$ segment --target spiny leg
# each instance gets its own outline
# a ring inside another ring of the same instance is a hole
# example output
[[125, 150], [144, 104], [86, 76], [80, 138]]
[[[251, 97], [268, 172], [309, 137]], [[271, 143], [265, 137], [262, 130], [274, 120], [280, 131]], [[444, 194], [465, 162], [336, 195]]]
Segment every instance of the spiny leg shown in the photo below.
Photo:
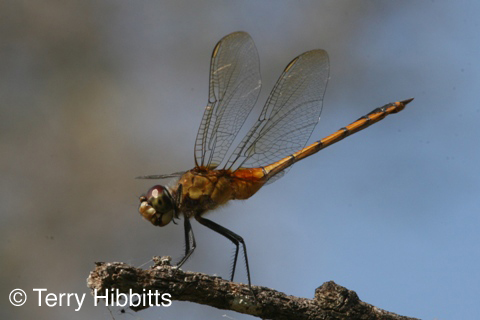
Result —
[[237, 260], [238, 259], [239, 245], [242, 244], [245, 260], [248, 282], [248, 284], [251, 290], [251, 280], [249, 268], [248, 259], [245, 242], [242, 237], [226, 228], [210, 220], [203, 218], [199, 216], [195, 216], [196, 220], [203, 225], [218, 233], [222, 235], [228, 239], [233, 243], [234, 243], [236, 247], [234, 260], [233, 267], [231, 273], [231, 281], [233, 281]]
[[178, 262], [176, 266], [179, 268], [186, 262], [196, 248], [196, 244], [192, 228], [188, 217], [184, 216], [184, 223], [185, 245], [185, 254], [183, 258]]

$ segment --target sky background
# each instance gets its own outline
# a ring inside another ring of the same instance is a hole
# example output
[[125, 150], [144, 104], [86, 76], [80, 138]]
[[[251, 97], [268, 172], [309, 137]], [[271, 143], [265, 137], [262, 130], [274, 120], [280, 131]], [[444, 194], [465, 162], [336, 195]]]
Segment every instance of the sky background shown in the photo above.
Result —
[[[425, 319], [472, 319], [480, 315], [480, 201], [479, 163], [480, 113], [480, 4], [476, 1], [62, 1], [0, 1], [0, 306], [1, 319], [187, 319], [254, 319], [248, 316], [185, 302], [174, 302], [171, 307], [121, 314], [119, 308], [95, 307], [85, 280], [97, 261], [119, 261], [148, 268], [153, 255], [182, 256], [184, 231], [180, 224], [157, 229], [138, 215], [138, 197], [155, 183], [134, 176], [175, 172], [193, 168], [193, 144], [207, 98], [210, 53], [219, 38], [238, 29], [249, 32], [256, 43], [260, 58], [263, 86], [257, 113], [286, 64], [302, 52], [321, 47], [329, 52], [331, 69], [322, 117], [310, 140], [318, 140], [385, 103], [415, 97], [414, 101], [403, 111], [295, 165], [285, 177], [268, 186], [246, 201], [236, 201], [207, 216], [244, 237], [248, 248], [252, 282], [296, 296], [313, 298], [315, 289], [329, 279], [356, 292], [363, 301], [392, 312]], [[227, 240], [193, 221], [198, 248], [183, 269], [228, 277], [234, 246]], [[49, 293], [87, 293], [82, 309], [76, 313], [73, 307], [39, 307], [32, 288], [46, 288]], [[8, 293], [20, 287], [30, 296], [22, 308], [9, 305]], [[247, 282], [242, 265], [235, 280]]]

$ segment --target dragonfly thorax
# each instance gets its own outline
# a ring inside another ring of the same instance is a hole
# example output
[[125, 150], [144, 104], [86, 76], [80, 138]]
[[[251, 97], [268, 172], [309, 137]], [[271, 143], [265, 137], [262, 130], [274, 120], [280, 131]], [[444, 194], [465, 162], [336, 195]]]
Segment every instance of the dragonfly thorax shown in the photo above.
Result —
[[140, 197], [140, 201], [139, 212], [146, 220], [150, 221], [153, 225], [158, 226], [164, 226], [168, 224], [172, 219], [175, 211], [173, 198], [167, 188], [160, 185], [156, 185], [149, 189], [146, 195]]

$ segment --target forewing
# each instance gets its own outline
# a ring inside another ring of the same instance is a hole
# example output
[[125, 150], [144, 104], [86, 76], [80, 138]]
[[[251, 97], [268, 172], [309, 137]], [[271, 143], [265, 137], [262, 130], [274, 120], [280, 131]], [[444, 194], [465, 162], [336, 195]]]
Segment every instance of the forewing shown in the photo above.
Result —
[[246, 32], [236, 32], [226, 36], [220, 40], [214, 49], [211, 60], [209, 94], [209, 101], [204, 113], [195, 143], [195, 160], [197, 166], [204, 166], [214, 169], [221, 163], [244, 122], [255, 104], [261, 88], [261, 83], [258, 54], [254, 42]]
[[143, 176], [139, 176], [134, 179], [167, 179], [174, 178], [182, 176], [185, 172], [186, 171], [181, 171], [183, 172], [177, 172], [169, 174], [151, 175]]
[[278, 80], [263, 109], [259, 118], [252, 128], [234, 151], [227, 163], [227, 168], [251, 168], [269, 165], [303, 148], [319, 120], [329, 75], [329, 64], [327, 51], [322, 50], [314, 50], [302, 54], [293, 60], [286, 68]]

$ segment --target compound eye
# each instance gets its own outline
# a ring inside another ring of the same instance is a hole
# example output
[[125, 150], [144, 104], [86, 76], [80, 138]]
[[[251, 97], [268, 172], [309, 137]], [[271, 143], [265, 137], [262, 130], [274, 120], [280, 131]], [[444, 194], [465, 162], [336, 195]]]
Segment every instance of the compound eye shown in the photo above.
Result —
[[165, 226], [172, 220], [174, 211], [173, 201], [168, 189], [160, 185], [156, 185], [149, 189], [145, 197], [143, 198], [144, 206], [141, 211], [142, 215], [150, 214], [150, 216], [147, 216], [147, 220], [151, 221], [154, 225], [161, 226]]
[[168, 191], [164, 186], [156, 185], [150, 189], [147, 193], [146, 197], [148, 201], [155, 210], [159, 213], [165, 213], [173, 209], [172, 199]]
[[163, 186], [157, 185], [149, 189], [146, 195], [146, 198], [149, 203], [158, 211], [163, 211], [164, 203], [164, 195], [167, 191], [166, 190]]
[[159, 185], [156, 185], [154, 186], [148, 190], [146, 197], [148, 199], [153, 198], [157, 198], [163, 193], [165, 189], [163, 186]]

